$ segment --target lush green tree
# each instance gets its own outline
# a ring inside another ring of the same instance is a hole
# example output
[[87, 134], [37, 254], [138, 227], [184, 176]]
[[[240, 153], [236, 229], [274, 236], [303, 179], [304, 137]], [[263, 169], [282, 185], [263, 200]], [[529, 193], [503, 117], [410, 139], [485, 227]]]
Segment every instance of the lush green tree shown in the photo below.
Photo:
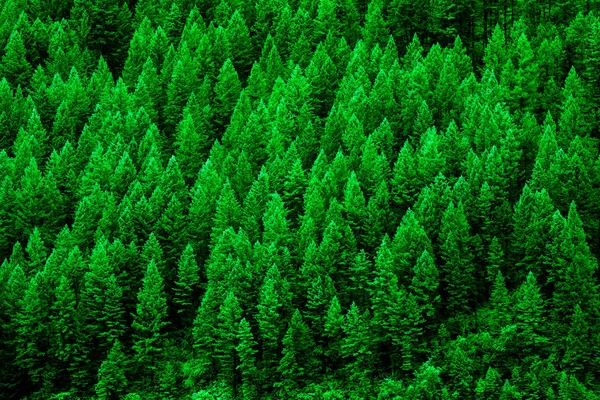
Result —
[[390, 213], [390, 207], [389, 203], [390, 197], [388, 187], [385, 181], [382, 180], [378, 186], [374, 196], [369, 199], [366, 209], [366, 214], [365, 223], [369, 228], [365, 236], [365, 239], [368, 249], [377, 249], [384, 235], [388, 234], [389, 228], [389, 224], [386, 218]]
[[324, 354], [327, 358], [326, 369], [329, 370], [334, 371], [340, 366], [341, 360], [341, 347], [343, 334], [344, 316], [337, 296], [334, 296], [331, 301], [324, 324], [324, 334], [327, 340], [326, 343], [326, 347], [324, 350]]
[[240, 222], [240, 218], [242, 211], [234, 192], [228, 179], [222, 187], [221, 193], [216, 203], [216, 213], [214, 213], [212, 230], [210, 234], [211, 242], [211, 248], [215, 244], [222, 233], [224, 231], [229, 227], [236, 229], [239, 227]]
[[194, 59], [188, 47], [184, 46], [179, 50], [180, 54], [176, 62], [173, 66], [172, 74], [168, 83], [167, 92], [167, 102], [164, 108], [164, 121], [169, 134], [174, 133], [178, 124], [181, 120], [183, 111], [190, 96], [196, 87], [200, 85], [200, 81], [195, 70]]
[[103, 361], [98, 373], [98, 382], [95, 387], [96, 394], [99, 399], [110, 399], [123, 396], [126, 392], [128, 383], [125, 373], [126, 358], [122, 350], [122, 346], [119, 340], [115, 340], [111, 349], [105, 361]]
[[28, 375], [32, 383], [37, 387], [41, 387], [48, 374], [50, 365], [47, 364], [45, 358], [48, 351], [50, 342], [48, 333], [50, 326], [48, 318], [50, 311], [45, 303], [43, 292], [44, 288], [43, 284], [44, 278], [43, 273], [40, 272], [31, 278], [21, 301], [19, 310], [16, 316], [17, 328], [18, 335], [15, 342], [16, 352], [15, 365], [20, 368]]
[[188, 376], [186, 384], [190, 386], [196, 386], [200, 381], [207, 380], [213, 376], [213, 359], [212, 355], [214, 350], [214, 331], [213, 327], [216, 326], [216, 317], [217, 313], [215, 304], [216, 300], [215, 298], [216, 292], [213, 285], [209, 285], [202, 298], [201, 304], [197, 311], [196, 317], [193, 324], [192, 334], [193, 338], [193, 356], [192, 363], [184, 368], [184, 374]]
[[430, 239], [413, 211], [409, 209], [403, 217], [391, 244], [391, 249], [394, 260], [394, 271], [400, 282], [408, 287], [411, 281], [412, 271], [416, 264], [418, 259], [423, 255], [423, 251], [427, 251], [430, 256], [434, 255], [433, 247]]
[[[188, 216], [190, 222], [188, 232], [191, 241], [195, 251], [199, 257], [199, 261], [207, 258], [208, 254], [208, 246], [210, 243], [212, 223], [212, 218], [215, 213], [217, 205], [217, 200], [223, 187], [223, 183], [219, 175], [213, 162], [209, 158], [203, 165], [198, 175], [196, 183], [190, 192], [191, 200]], [[249, 231], [245, 226], [244, 230]]]
[[265, 206], [265, 213], [263, 217], [263, 224], [264, 230], [262, 243], [266, 245], [274, 244], [276, 246], [285, 246], [289, 244], [290, 234], [288, 226], [287, 215], [282, 198], [275, 192]]
[[196, 177], [200, 167], [205, 160], [205, 153], [208, 147], [208, 140], [207, 127], [203, 119], [197, 120], [203, 115], [195, 115], [193, 107], [196, 102], [194, 93], [192, 93], [189, 99], [186, 107], [183, 111], [183, 119], [179, 123], [176, 130], [176, 136], [174, 144], [175, 149], [174, 153], [180, 165], [184, 177], [188, 185], [193, 182]]
[[448, 372], [451, 378], [451, 383], [448, 385], [450, 390], [463, 396], [472, 391], [473, 379], [473, 363], [474, 349], [469, 344], [468, 340], [464, 337], [460, 337], [452, 343], [449, 350], [446, 361]]
[[22, 265], [27, 275], [33, 276], [42, 270], [47, 258], [47, 251], [38, 228], [36, 226], [29, 237], [28, 243], [25, 249], [29, 260], [25, 265]]
[[128, 49], [128, 55], [125, 61], [122, 74], [124, 82], [130, 88], [135, 86], [142, 71], [144, 64], [150, 55], [151, 48], [148, 45], [151, 40], [154, 33], [152, 29], [152, 22], [148, 17], [144, 17], [134, 33]]
[[232, 114], [239, 97], [242, 89], [238, 74], [231, 59], [227, 59], [220, 69], [215, 86], [215, 113], [216, 125], [222, 133], [229, 122]]
[[517, 336], [520, 348], [525, 356], [536, 354], [541, 354], [545, 351], [549, 341], [547, 334], [543, 307], [544, 302], [539, 292], [539, 288], [533, 273], [529, 272], [526, 280], [519, 288], [516, 294], [515, 311], [515, 319], [517, 326]]
[[286, 207], [289, 212], [289, 219], [291, 227], [297, 227], [299, 217], [301, 216], [303, 209], [304, 196], [307, 185], [307, 180], [306, 175], [302, 166], [302, 160], [297, 158], [289, 171], [286, 175], [284, 186], [283, 199], [285, 203]]
[[590, 328], [586, 316], [579, 305], [575, 305], [570, 328], [566, 341], [566, 348], [563, 362], [570, 373], [577, 377], [585, 379], [587, 372], [585, 366], [589, 364], [590, 352], [591, 348], [589, 343], [590, 337]]
[[417, 261], [413, 269], [414, 273], [410, 287], [411, 292], [414, 294], [415, 300], [420, 309], [423, 318], [429, 331], [425, 333], [431, 336], [434, 332], [431, 329], [437, 317], [440, 299], [438, 292], [439, 283], [439, 274], [434, 262], [433, 258], [425, 249]]
[[493, 310], [492, 328], [502, 329], [507, 323], [511, 322], [511, 316], [510, 312], [511, 306], [511, 298], [507, 289], [504, 278], [501, 272], [498, 271], [495, 279], [490, 298], [490, 304]]
[[86, 38], [87, 45], [92, 50], [99, 51], [106, 59], [108, 64], [113, 72], [118, 76], [122, 70], [122, 66], [126, 56], [126, 45], [130, 40], [132, 32], [131, 22], [132, 16], [127, 4], [116, 1], [107, 1], [100, 4], [93, 3], [86, 0], [76, 1], [71, 13], [80, 21], [87, 19], [89, 32]]
[[[554, 253], [551, 262], [551, 272], [548, 279], [554, 288], [552, 299], [553, 308], [552, 313], [557, 322], [561, 321], [564, 326], [568, 326], [569, 309], [579, 305], [585, 308], [594, 307], [597, 302], [597, 288], [593, 277], [597, 269], [597, 261], [590, 251], [587, 245], [581, 221], [574, 202], [570, 206], [566, 221], [556, 214], [556, 227], [553, 231], [563, 230], [554, 240], [552, 245], [548, 245], [549, 249], [553, 249]], [[565, 328], [560, 330], [564, 332]]]
[[[18, 353], [19, 327], [19, 321], [18, 317], [21, 310], [21, 303], [27, 290], [28, 284], [23, 269], [17, 264], [4, 262], [2, 265], [2, 292], [1, 299], [3, 306], [3, 310], [1, 322], [1, 327], [5, 344], [3, 347], [2, 356], [8, 358], [2, 362], [2, 371], [14, 368], [14, 361]], [[18, 369], [17, 373], [10, 376], [8, 374], [1, 379], [2, 391], [13, 390], [28, 377], [27, 371]]]
[[252, 65], [252, 46], [250, 34], [246, 21], [246, 18], [242, 14], [240, 9], [236, 9], [233, 13], [230, 18], [227, 25], [227, 31], [228, 39], [231, 45], [231, 49], [234, 65], [242, 80], [244, 80], [249, 76]]
[[516, 268], [511, 268], [507, 273], [508, 279], [518, 285], [522, 282], [526, 275], [522, 268], [528, 268], [538, 274], [540, 281], [545, 283], [548, 260], [548, 254], [545, 250], [546, 244], [551, 241], [549, 236], [554, 208], [552, 201], [545, 189], [535, 193], [526, 185], [523, 189], [520, 199], [515, 205], [513, 216], [512, 253]]
[[436, 396], [440, 396], [440, 398], [444, 398], [444, 393], [441, 376], [441, 371], [428, 361], [423, 363], [415, 373], [415, 382], [407, 388], [406, 393], [409, 398], [417, 398], [432, 399]]
[[163, 282], [156, 265], [156, 263], [153, 258], [149, 263], [143, 281], [143, 285], [138, 294], [138, 302], [133, 323], [133, 349], [135, 352], [135, 360], [139, 368], [139, 372], [143, 373], [141, 380], [146, 382], [147, 373], [150, 372], [149, 381], [150, 387], [153, 387], [155, 383], [154, 377], [160, 360], [164, 351], [164, 328], [169, 322], [165, 320], [167, 315], [167, 305], [163, 287]]
[[92, 370], [99, 368], [101, 360], [105, 357], [114, 339], [120, 338], [124, 330], [122, 296], [122, 292], [117, 282], [108, 254], [108, 241], [102, 237], [95, 246], [89, 259], [89, 268], [83, 277], [83, 282], [81, 286], [81, 296], [78, 305], [78, 309], [83, 326], [84, 332], [82, 339], [91, 356], [98, 357], [86, 367]]
[[351, 382], [357, 385], [363, 385], [368, 386], [369, 375], [372, 373], [373, 363], [373, 351], [372, 340], [369, 329], [369, 317], [370, 315], [368, 310], [361, 315], [357, 306], [353, 302], [346, 315], [343, 330], [345, 334], [342, 344], [342, 355], [346, 361], [345, 370], [345, 374]]
[[472, 306], [473, 296], [468, 296], [467, 293], [476, 293], [473, 259], [471, 244], [472, 239], [463, 204], [459, 203], [457, 208], [452, 201], [443, 216], [440, 234], [441, 243], [441, 255], [446, 264], [441, 270], [442, 291], [447, 294], [446, 303], [447, 310], [454, 312], [462, 312], [470, 310]]
[[[283, 327], [280, 319], [281, 311], [280, 295], [277, 291], [274, 280], [267, 277], [262, 287], [261, 287], [257, 319], [261, 341], [262, 354], [261, 361], [262, 376], [269, 379], [276, 379], [275, 371], [277, 363], [279, 359], [279, 350]], [[264, 381], [262, 386], [265, 390], [269, 387], [269, 383]]]
[[170, 199], [165, 210], [156, 225], [157, 236], [163, 244], [161, 247], [164, 248], [164, 260], [166, 268], [164, 279], [171, 285], [175, 279], [175, 275], [173, 271], [177, 259], [179, 258], [181, 250], [184, 247], [188, 240], [186, 225], [186, 217], [185, 212], [188, 206], [175, 194], [173, 194]]
[[239, 328], [236, 336], [238, 341], [236, 348], [239, 360], [239, 363], [236, 368], [241, 371], [242, 381], [240, 390], [244, 399], [249, 399], [249, 400], [257, 398], [257, 391], [259, 375], [259, 371], [256, 365], [256, 360], [255, 356], [258, 351], [256, 348], [257, 344], [254, 340], [250, 325], [246, 319], [242, 318], [239, 324]]
[[315, 113], [318, 117], [323, 118], [328, 114], [333, 103], [334, 91], [337, 73], [335, 66], [323, 45], [318, 45], [311, 60], [305, 71], [306, 76], [311, 84], [311, 91], [313, 94], [313, 102], [315, 109]]
[[45, 201], [44, 190], [44, 183], [42, 175], [37, 163], [36, 159], [32, 157], [29, 161], [22, 176], [20, 188], [16, 193], [16, 215], [15, 226], [22, 235], [27, 238], [36, 226], [41, 227], [48, 212], [49, 204]]
[[175, 294], [173, 302], [176, 304], [177, 312], [181, 315], [182, 323], [181, 327], [187, 328], [192, 322], [198, 305], [196, 300], [199, 296], [200, 280], [200, 271], [192, 245], [188, 242], [180, 258], [178, 264], [178, 270], [174, 290]]
[[215, 353], [215, 357], [218, 361], [219, 375], [220, 379], [227, 383], [229, 388], [232, 390], [233, 396], [236, 396], [238, 384], [236, 377], [236, 369], [239, 361], [238, 360], [236, 350], [236, 337], [238, 332], [242, 311], [237, 298], [233, 292], [229, 291], [226, 296], [220, 308], [217, 318], [216, 334], [214, 346]]
[[288, 325], [288, 329], [282, 340], [283, 347], [282, 356], [277, 370], [281, 375], [281, 382], [276, 383], [274, 387], [281, 387], [286, 396], [294, 394], [299, 386], [302, 387], [315, 373], [318, 366], [318, 360], [315, 356], [314, 344], [308, 326], [305, 324], [299, 311], [296, 309]]
[[497, 370], [493, 367], [489, 367], [484, 378], [479, 379], [475, 390], [477, 399], [484, 399], [492, 397], [499, 397], [502, 389], [501, 386], [501, 376]]
[[6, 78], [13, 88], [20, 86], [23, 90], [27, 87], [33, 71], [31, 66], [26, 57], [26, 50], [23, 39], [20, 32], [17, 30], [13, 30], [4, 50], [5, 51], [0, 66], [0, 70], [2, 71], [2, 75]]
[[394, 216], [396, 220], [400, 220], [408, 208], [414, 204], [417, 195], [420, 188], [417, 176], [418, 170], [417, 158], [415, 156], [414, 150], [409, 141], [405, 141], [396, 159], [394, 166], [390, 183], [391, 189], [392, 200], [395, 207]]

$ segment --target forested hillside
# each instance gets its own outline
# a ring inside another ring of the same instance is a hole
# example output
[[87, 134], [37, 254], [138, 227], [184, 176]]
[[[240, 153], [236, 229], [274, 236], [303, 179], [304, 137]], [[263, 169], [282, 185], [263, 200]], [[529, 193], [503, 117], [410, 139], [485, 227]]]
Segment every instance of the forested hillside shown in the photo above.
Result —
[[64, 399], [457, 399], [598, 399], [600, 391], [600, 118], [600, 0], [172, 0], [4, 0], [0, 13], [0, 356], [0, 399]]

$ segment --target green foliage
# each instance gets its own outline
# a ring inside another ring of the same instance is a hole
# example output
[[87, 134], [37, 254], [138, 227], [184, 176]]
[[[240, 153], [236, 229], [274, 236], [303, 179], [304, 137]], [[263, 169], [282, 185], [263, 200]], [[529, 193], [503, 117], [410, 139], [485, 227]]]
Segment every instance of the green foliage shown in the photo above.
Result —
[[175, 1], [73, 0], [56, 2], [9, 0], [0, 7], [0, 286], [0, 399], [124, 398], [129, 399], [219, 398], [430, 399], [589, 399], [600, 389], [598, 259], [600, 252], [600, 179], [599, 132], [600, 70], [598, 2], [346, 0]]
[[216, 125], [223, 131], [225, 127], [229, 122], [230, 118], [241, 92], [241, 84], [236, 70], [231, 59], [227, 59], [220, 69], [215, 86], [215, 107]]
[[99, 399], [109, 399], [122, 396], [126, 393], [127, 383], [128, 385], [127, 379], [124, 373], [124, 366], [126, 362], [122, 349], [121, 343], [116, 339], [106, 359], [102, 364], [98, 373], [98, 382], [95, 387], [96, 394]]
[[182, 326], [190, 326], [190, 323], [193, 322], [193, 315], [196, 309], [196, 299], [198, 298], [200, 278], [200, 272], [193, 248], [188, 242], [179, 260], [178, 265], [178, 271], [174, 289], [175, 293], [174, 302], [177, 306], [177, 312], [181, 314]]
[[163, 290], [163, 281], [157, 269], [156, 263], [153, 258], [149, 263], [143, 281], [143, 285], [138, 294], [138, 302], [134, 316], [133, 327], [134, 331], [133, 338], [134, 342], [133, 349], [135, 352], [135, 360], [138, 366], [142, 371], [146, 370], [150, 371], [150, 382], [151, 387], [155, 384], [154, 380], [155, 372], [158, 367], [158, 363], [164, 351], [163, 334], [164, 327], [169, 323], [165, 320], [167, 315], [167, 305]]
[[259, 376], [259, 372], [256, 366], [256, 361], [255, 354], [258, 352], [255, 348], [257, 344], [254, 340], [250, 325], [246, 319], [243, 317], [239, 324], [239, 329], [237, 335], [238, 345], [235, 347], [240, 361], [236, 368], [241, 372], [242, 377], [241, 392], [244, 399], [253, 399], [257, 397], [257, 381]]
[[22, 36], [18, 30], [13, 30], [4, 50], [4, 53], [0, 67], [2, 74], [9, 82], [13, 88], [17, 88], [18, 85], [23, 89], [26, 87], [32, 74], [32, 67], [26, 57], [26, 50]]

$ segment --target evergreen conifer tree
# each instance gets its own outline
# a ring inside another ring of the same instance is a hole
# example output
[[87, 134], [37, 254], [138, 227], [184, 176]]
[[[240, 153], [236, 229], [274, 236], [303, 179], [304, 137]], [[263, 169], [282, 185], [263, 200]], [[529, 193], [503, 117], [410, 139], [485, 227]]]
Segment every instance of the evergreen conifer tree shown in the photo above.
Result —
[[133, 349], [136, 353], [135, 360], [139, 368], [139, 372], [143, 374], [140, 378], [142, 382], [147, 382], [145, 378], [149, 376], [149, 381], [150, 387], [154, 387], [155, 381], [155, 373], [158, 367], [158, 363], [164, 352], [164, 328], [169, 322], [165, 320], [167, 315], [167, 305], [165, 296], [163, 290], [163, 282], [156, 265], [156, 263], [153, 258], [149, 263], [143, 281], [143, 285], [138, 294], [138, 302], [133, 323]]
[[128, 383], [125, 373], [126, 358], [122, 351], [122, 344], [116, 339], [105, 361], [103, 361], [98, 373], [98, 382], [95, 387], [96, 394], [99, 399], [110, 399], [123, 396], [126, 392]]

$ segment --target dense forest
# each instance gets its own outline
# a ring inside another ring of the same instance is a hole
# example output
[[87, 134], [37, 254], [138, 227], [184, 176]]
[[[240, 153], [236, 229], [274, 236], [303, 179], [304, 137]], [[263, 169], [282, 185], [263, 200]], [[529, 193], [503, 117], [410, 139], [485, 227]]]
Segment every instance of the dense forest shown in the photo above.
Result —
[[600, 0], [4, 0], [0, 12], [0, 390], [0, 399], [383, 399], [600, 399], [600, 114]]

